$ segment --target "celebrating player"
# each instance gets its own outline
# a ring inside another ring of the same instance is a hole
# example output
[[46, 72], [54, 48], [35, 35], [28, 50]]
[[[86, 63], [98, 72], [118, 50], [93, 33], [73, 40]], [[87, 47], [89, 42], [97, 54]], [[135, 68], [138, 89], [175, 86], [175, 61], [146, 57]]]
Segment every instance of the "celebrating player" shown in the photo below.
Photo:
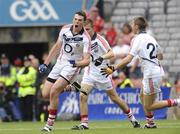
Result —
[[[91, 38], [91, 55], [92, 61], [88, 67], [86, 67], [81, 85], [82, 89], [86, 90], [88, 94], [89, 93], [90, 93], [93, 88], [94, 87], [100, 89], [107, 91], [106, 92], [113, 102], [117, 104], [123, 111], [127, 116], [132, 124], [134, 128], [139, 127], [140, 127], [140, 125], [133, 115], [131, 111], [125, 102], [120, 98], [119, 97], [117, 93], [113, 87], [113, 82], [112, 84], [111, 76], [106, 77], [101, 75], [100, 71], [102, 67], [105, 67], [108, 62], [108, 59], [112, 58], [114, 55], [109, 45], [105, 39], [101, 36], [93, 31], [93, 24], [92, 20], [88, 20], [85, 22], [84, 27], [89, 34]], [[87, 102], [88, 96], [83, 94], [84, 93], [80, 93], [80, 107], [81, 121], [80, 125], [74, 126], [72, 129], [76, 130], [89, 129], [88, 124], [88, 106]]]
[[58, 106], [59, 98], [59, 94], [63, 91], [65, 87], [73, 81], [79, 72], [81, 68], [82, 68], [88, 65], [90, 61], [90, 38], [87, 32], [83, 29], [83, 24], [86, 19], [86, 15], [84, 12], [80, 11], [75, 13], [73, 20], [73, 24], [67, 25], [64, 26], [61, 30], [59, 34], [59, 37], [57, 41], [50, 51], [48, 56], [45, 61], [44, 64], [40, 65], [39, 68], [40, 73], [41, 73], [45, 72], [50, 61], [58, 54], [59, 54], [59, 56], [55, 65], [49, 75], [44, 85], [44, 88], [42, 94], [48, 98], [50, 93], [50, 105], [49, 114], [47, 122], [42, 131], [50, 131], [53, 129], [53, 125], [56, 117]]
[[107, 76], [115, 71], [116, 69], [121, 68], [128, 64], [133, 58], [134, 57], [138, 55], [140, 57], [141, 63], [141, 67], [143, 71], [143, 82], [142, 80], [143, 87], [142, 85], [141, 99], [144, 109], [146, 116], [147, 122], [144, 127], [145, 128], [155, 128], [157, 127], [153, 119], [154, 119], [153, 110], [160, 109], [165, 107], [169, 107], [176, 106], [180, 105], [180, 99], [171, 99], [159, 101], [155, 101], [157, 94], [157, 93], [161, 91], [160, 88], [162, 77], [164, 74], [164, 72], [159, 60], [163, 60], [163, 55], [160, 47], [156, 40], [150, 35], [146, 33], [147, 21], [142, 17], [138, 17], [133, 20], [132, 24], [132, 28], [134, 33], [137, 34], [132, 41], [131, 47], [132, 47], [128, 56], [123, 59], [118, 65], [113, 66], [109, 66], [106, 68], [102, 68], [101, 70], [102, 74]]

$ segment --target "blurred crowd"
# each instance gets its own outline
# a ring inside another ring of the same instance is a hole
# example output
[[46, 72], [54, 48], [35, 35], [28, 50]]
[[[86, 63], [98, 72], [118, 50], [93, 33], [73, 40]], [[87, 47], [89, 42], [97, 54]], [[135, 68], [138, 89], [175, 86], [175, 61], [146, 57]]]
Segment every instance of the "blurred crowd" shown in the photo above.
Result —
[[[41, 95], [41, 91], [43, 82], [47, 75], [49, 71], [44, 75], [40, 75], [38, 71], [39, 61], [36, 57], [32, 54], [25, 56], [23, 60], [19, 58], [15, 59], [13, 63], [11, 63], [7, 55], [5, 54], [1, 54], [0, 61], [0, 120], [5, 122], [14, 121], [21, 121], [19, 120], [26, 121], [41, 120], [45, 120], [45, 116], [48, 111], [48, 108], [49, 102], [43, 99]], [[43, 54], [43, 58], [45, 58], [47, 54]]]
[[[51, 64], [48, 71], [46, 75], [40, 75], [38, 71], [39, 61], [43, 61], [47, 56], [46, 52], [41, 59], [36, 58], [33, 54], [28, 55], [24, 57], [24, 59], [17, 58], [12, 62], [10, 62], [8, 55], [4, 53], [5, 54], [1, 54], [0, 61], [0, 120], [5, 122], [12, 121], [32, 121], [39, 120], [43, 121], [47, 119], [48, 107], [49, 102], [43, 99], [41, 95], [41, 91], [43, 84], [43, 82], [50, 71], [53, 65]], [[128, 22], [124, 24], [120, 31], [115, 27], [111, 21], [106, 22], [104, 18], [103, 13], [100, 13], [101, 10], [96, 6], [92, 6], [88, 11], [84, 6], [83, 8], [86, 12], [88, 17], [94, 21], [94, 30], [105, 37], [109, 43], [116, 57], [110, 60], [110, 64], [116, 64], [120, 62], [128, 53], [131, 45], [131, 41], [134, 36], [131, 27]], [[123, 89], [128, 87], [141, 88], [141, 83], [142, 75], [139, 63], [138, 57], [135, 57], [134, 59], [128, 66], [113, 73], [113, 80], [114, 84], [118, 90]], [[178, 75], [174, 84], [169, 83], [168, 74], [163, 79], [162, 86], [169, 87], [173, 86], [173, 92], [180, 96], [180, 78]]]

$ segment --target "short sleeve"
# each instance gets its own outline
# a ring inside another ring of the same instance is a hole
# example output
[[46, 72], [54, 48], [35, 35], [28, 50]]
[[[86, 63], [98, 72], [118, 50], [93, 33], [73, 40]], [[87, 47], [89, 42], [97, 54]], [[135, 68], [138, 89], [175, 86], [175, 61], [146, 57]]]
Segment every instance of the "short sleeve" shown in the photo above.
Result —
[[134, 38], [131, 42], [131, 47], [129, 55], [130, 54], [134, 56], [137, 56], [139, 51], [139, 45], [140, 47], [139, 42], [137, 38]]

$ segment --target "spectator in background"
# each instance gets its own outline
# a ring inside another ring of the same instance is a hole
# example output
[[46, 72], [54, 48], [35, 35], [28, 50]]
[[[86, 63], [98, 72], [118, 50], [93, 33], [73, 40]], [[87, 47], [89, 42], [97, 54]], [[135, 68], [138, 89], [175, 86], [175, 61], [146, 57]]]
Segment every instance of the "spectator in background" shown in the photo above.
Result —
[[162, 78], [162, 85], [160, 86], [167, 87], [171, 87], [171, 84], [169, 82], [169, 78], [168, 74], [165, 74]]
[[18, 120], [20, 119], [20, 115], [16, 115], [18, 114], [17, 112], [17, 108], [15, 104], [17, 103], [15, 103], [17, 96], [17, 91], [15, 87], [16, 81], [16, 73], [17, 75], [16, 68], [12, 65], [11, 65], [9, 60], [6, 54], [2, 53], [4, 54], [1, 54], [0, 61], [1, 65], [0, 66], [0, 81], [4, 83], [6, 88], [6, 98], [9, 103], [7, 108], [9, 112], [12, 116], [13, 121], [14, 120]]
[[0, 64], [1, 62], [0, 69], [0, 81], [4, 82], [6, 87], [9, 87], [7, 88], [11, 89], [12, 92], [15, 92], [15, 88], [16, 76], [16, 68], [10, 64], [8, 57], [7, 58], [6, 54], [2, 54], [0, 58]]
[[95, 32], [100, 33], [102, 32], [104, 25], [104, 19], [100, 16], [99, 11], [99, 10], [96, 6], [98, 2], [98, 0], [95, 0], [93, 4], [92, 5], [88, 11], [87, 6], [87, 0], [84, 0], [82, 7], [82, 10], [86, 12], [87, 18], [92, 20], [94, 24], [94, 28]]
[[113, 52], [115, 56], [115, 57], [111, 59], [111, 63], [114, 64], [119, 63], [123, 58], [127, 56], [130, 50], [130, 47], [128, 45], [124, 44], [123, 45], [123, 41], [122, 38], [119, 38], [117, 42], [117, 45], [112, 48]]
[[94, 25], [94, 29], [97, 33], [101, 33], [102, 29], [103, 31], [104, 25], [104, 19], [99, 16], [99, 9], [96, 7], [92, 7], [89, 12], [87, 16], [87, 18], [91, 19], [92, 21], [93, 19]]
[[3, 121], [19, 121], [21, 118], [19, 113], [18, 112], [20, 111], [18, 111], [16, 106], [14, 102], [13, 95], [9, 91], [8, 89], [3, 82], [0, 82], [0, 119], [1, 117]]
[[3, 82], [0, 82], [0, 121], [2, 121], [6, 122], [10, 121], [10, 120], [6, 111], [4, 107], [5, 107], [6, 100], [5, 99], [5, 86]]
[[104, 20], [104, 0], [83, 0], [82, 6], [82, 10], [86, 11], [87, 10], [88, 10], [93, 7], [97, 7], [99, 10], [99, 14]]
[[[113, 58], [112, 57], [110, 62], [113, 64], [116, 64], [120, 62], [123, 58], [127, 56], [130, 50], [130, 47], [127, 45], [123, 44], [122, 38], [119, 38], [116, 47], [115, 45], [112, 49], [115, 56]], [[121, 68], [123, 69], [118, 69], [117, 71], [119, 74], [120, 71], [124, 71], [127, 76], [129, 77], [129, 67], [125, 66], [127, 67]]]
[[29, 60], [30, 59], [32, 66], [33, 67], [34, 67], [37, 71], [39, 66], [39, 61], [33, 54], [29, 54], [31, 55], [28, 55]]
[[18, 94], [20, 101], [20, 107], [22, 115], [22, 120], [25, 121], [32, 121], [33, 119], [33, 104], [34, 96], [36, 92], [35, 83], [36, 79], [36, 75], [37, 71], [31, 65], [31, 61], [26, 55], [24, 58], [24, 67], [22, 67], [19, 71], [17, 75], [17, 80], [19, 84]]
[[104, 34], [105, 37], [111, 47], [115, 46], [117, 43], [118, 38], [117, 40], [118, 36], [117, 38], [118, 34], [118, 33], [112, 22], [107, 22], [106, 24], [105, 22], [104, 28], [102, 34]]
[[119, 74], [118, 79], [119, 77], [118, 82], [118, 83], [117, 87], [121, 89], [128, 88], [126, 87], [132, 88], [133, 86], [133, 85], [132, 81], [128, 78], [127, 77], [125, 73], [121, 71]]
[[16, 58], [14, 61], [14, 65], [16, 69], [16, 72], [18, 72], [23, 65], [23, 63], [21, 59], [20, 58]]
[[134, 34], [133, 34], [131, 26], [130, 27], [129, 23], [125, 23], [122, 28], [122, 33], [120, 35], [122, 38], [122, 43], [130, 46], [131, 41], [134, 36]]

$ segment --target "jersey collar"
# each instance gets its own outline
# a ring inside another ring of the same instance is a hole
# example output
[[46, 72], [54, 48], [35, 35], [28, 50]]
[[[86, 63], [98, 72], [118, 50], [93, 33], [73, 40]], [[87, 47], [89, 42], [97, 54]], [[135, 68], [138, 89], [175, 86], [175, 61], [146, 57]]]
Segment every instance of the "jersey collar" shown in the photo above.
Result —
[[78, 33], [74, 34], [73, 31], [73, 24], [70, 28], [70, 30], [74, 37], [75, 36], [79, 34], [82, 35], [84, 32], [84, 28], [82, 28], [82, 30]]
[[140, 34], [147, 33], [147, 32], [143, 30], [138, 33]]
[[93, 36], [92, 35], [91, 40], [95, 40], [97, 36], [97, 35], [96, 31]]

